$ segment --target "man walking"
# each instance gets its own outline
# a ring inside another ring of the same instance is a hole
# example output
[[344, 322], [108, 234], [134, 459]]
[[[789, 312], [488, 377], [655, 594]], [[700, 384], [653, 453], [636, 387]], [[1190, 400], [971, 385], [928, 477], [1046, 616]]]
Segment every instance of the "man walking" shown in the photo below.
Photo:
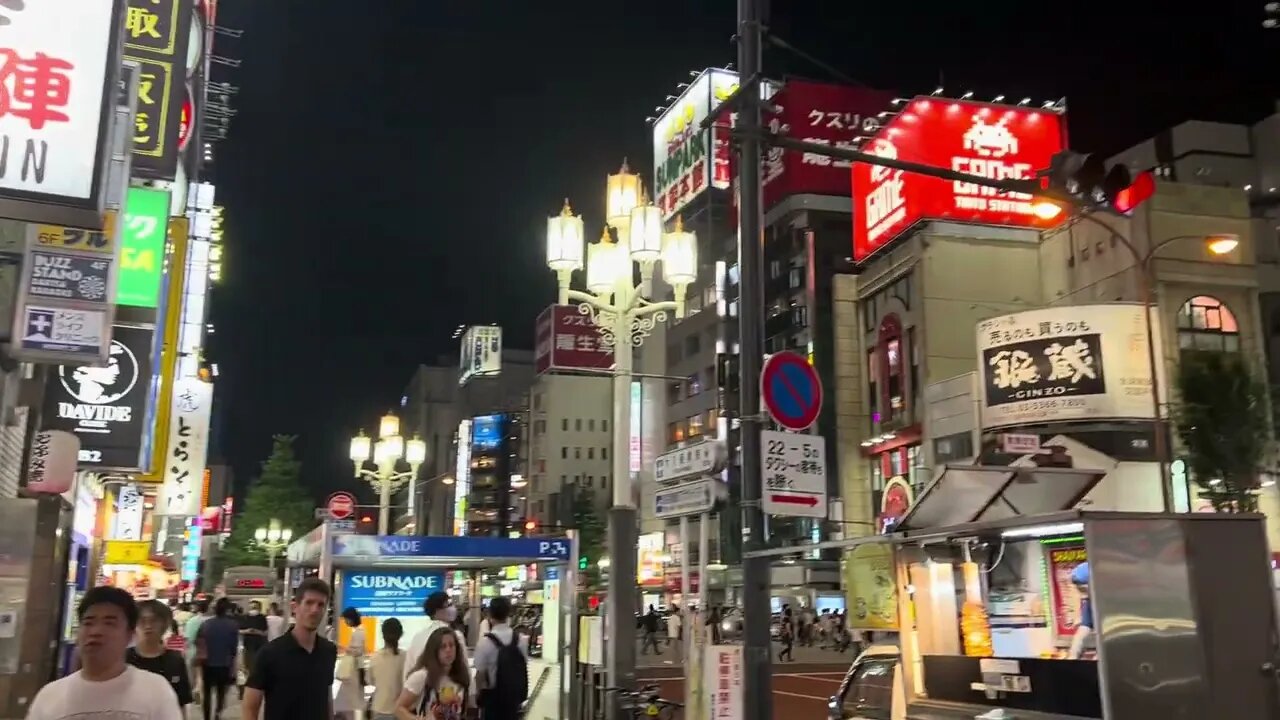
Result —
[[302, 581], [295, 591], [292, 603], [293, 626], [290, 631], [269, 642], [259, 651], [252, 674], [248, 678], [242, 709], [242, 720], [258, 720], [261, 712], [264, 720], [330, 720], [333, 716], [332, 691], [337, 655], [337, 645], [317, 635], [319, 628], [326, 615], [331, 595], [328, 584], [313, 576]]
[[659, 625], [659, 619], [655, 608], [651, 603], [648, 613], [641, 618], [641, 625], [644, 631], [641, 654], [648, 654], [648, 648], [652, 647], [656, 655], [662, 655], [662, 650], [658, 643], [657, 636]]
[[197, 634], [196, 643], [200, 648], [197, 652], [197, 661], [200, 665], [203, 688], [203, 719], [210, 720], [220, 717], [225, 705], [226, 692], [234, 680], [234, 671], [240, 636], [239, 623], [229, 615], [232, 603], [228, 598], [220, 598], [215, 605], [215, 615], [201, 624]]
[[66, 718], [118, 717], [133, 720], [183, 720], [182, 712], [169, 682], [161, 676], [128, 665], [126, 661], [127, 648], [138, 621], [137, 605], [129, 592], [113, 587], [95, 587], [86, 592], [77, 609], [78, 620], [77, 641], [81, 666], [78, 671], [46, 685], [37, 693], [27, 713], [27, 720], [62, 720]]
[[528, 696], [528, 675], [527, 666], [528, 638], [516, 633], [510, 625], [511, 602], [508, 598], [498, 597], [490, 601], [488, 614], [489, 630], [477, 643], [475, 654], [475, 670], [481, 708], [484, 720], [517, 720], [521, 715], [521, 709]]
[[[415, 634], [409, 645], [404, 674], [406, 681], [417, 660], [423, 652], [431, 635], [441, 627], [452, 627], [457, 618], [457, 610], [446, 593], [438, 591], [428, 596], [423, 605], [424, 613], [433, 620], [427, 626]], [[455, 630], [458, 649], [465, 667], [468, 663], [465, 636]]]

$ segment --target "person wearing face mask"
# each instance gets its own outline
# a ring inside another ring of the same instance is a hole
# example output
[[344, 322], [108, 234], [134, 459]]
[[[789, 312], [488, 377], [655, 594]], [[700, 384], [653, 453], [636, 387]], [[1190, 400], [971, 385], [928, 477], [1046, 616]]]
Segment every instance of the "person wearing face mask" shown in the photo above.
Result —
[[[432, 621], [424, 628], [416, 633], [410, 643], [406, 657], [419, 658], [426, 648], [428, 640], [435, 631], [441, 628], [451, 628], [457, 617], [457, 608], [453, 606], [447, 594], [443, 592], [436, 592], [427, 597], [423, 605], [425, 613]], [[465, 639], [463, 635], [455, 630], [458, 650], [464, 667], [469, 667]], [[405, 680], [413, 669], [411, 662], [405, 662]]]
[[[246, 677], [252, 674], [253, 664], [258, 652], [268, 640], [268, 625], [266, 617], [262, 613], [262, 607], [259, 601], [255, 600], [250, 602], [248, 614], [238, 617], [241, 638], [244, 651], [243, 659], [244, 671]], [[242, 684], [239, 689], [240, 696], [243, 697], [244, 688]]]

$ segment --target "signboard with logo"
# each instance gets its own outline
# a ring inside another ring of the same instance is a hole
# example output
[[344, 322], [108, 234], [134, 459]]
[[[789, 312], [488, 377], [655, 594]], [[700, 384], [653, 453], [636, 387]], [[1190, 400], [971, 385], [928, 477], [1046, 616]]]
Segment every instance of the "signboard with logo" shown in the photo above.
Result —
[[914, 492], [908, 481], [903, 476], [895, 476], [887, 481], [881, 493], [880, 511], [877, 517], [879, 533], [890, 533], [911, 508], [914, 498]]
[[19, 318], [15, 324], [20, 330], [16, 356], [26, 359], [33, 359], [56, 355], [68, 361], [79, 358], [84, 362], [91, 362], [100, 357], [109, 337], [105, 311], [55, 307], [46, 305], [24, 304], [19, 309]]
[[42, 418], [46, 428], [71, 432], [80, 438], [79, 462], [82, 467], [93, 469], [139, 470], [144, 435], [151, 430], [147, 426], [147, 404], [152, 371], [151, 362], [152, 331], [148, 329], [118, 326], [114, 330], [106, 365], [101, 367], [60, 365], [51, 375], [46, 390]]
[[118, 73], [118, 41], [122, 3], [118, 0], [41, 0], [3, 9], [5, 23], [0, 45], [4, 71], [0, 75], [4, 101], [0, 106], [0, 193], [0, 216], [27, 221], [100, 227], [105, 193], [109, 118], [112, 109], [108, 97]]
[[862, 630], [896, 631], [899, 625], [893, 550], [892, 545], [881, 543], [867, 543], [855, 547], [845, 556], [845, 589], [849, 597], [849, 603], [847, 620], [850, 628]]
[[56, 298], [100, 305], [107, 303], [112, 262], [110, 258], [40, 251], [34, 251], [29, 254], [27, 285], [30, 297]]
[[592, 322], [590, 316], [578, 312], [577, 307], [570, 305], [552, 305], [538, 316], [535, 333], [535, 372], [539, 374], [552, 370], [610, 370], [614, 364], [612, 347], [603, 344], [600, 328]]
[[421, 616], [423, 612], [423, 603], [430, 594], [444, 590], [444, 576], [442, 572], [398, 571], [375, 571], [351, 570], [344, 573], [342, 586], [342, 607], [355, 607], [362, 616], [387, 617]]
[[147, 540], [106, 540], [105, 545], [103, 563], [109, 565], [137, 565], [147, 563], [150, 557], [151, 542]]
[[[850, 149], [857, 147], [856, 138], [873, 135], [880, 129], [878, 114], [891, 104], [893, 93], [863, 88], [790, 78], [781, 89], [771, 97], [766, 109], [777, 109], [763, 115], [762, 120], [770, 131], [798, 140]], [[802, 193], [847, 196], [850, 190], [850, 162], [819, 155], [769, 147], [762, 166], [762, 195], [765, 210], [788, 196]]]
[[125, 22], [125, 58], [140, 65], [137, 105], [134, 124], [132, 174], [138, 177], [173, 181], [177, 167], [182, 106], [186, 96], [186, 63], [193, 9], [193, 0], [128, 0]]
[[161, 287], [170, 202], [169, 192], [137, 187], [131, 187], [128, 192], [121, 229], [120, 268], [115, 300], [117, 304], [148, 308], [157, 307]]
[[[1053, 110], [1008, 106], [932, 97], [916, 97], [863, 147], [863, 151], [889, 158], [926, 164], [992, 179], [1034, 179], [1037, 172], [1048, 168], [1053, 155], [1066, 147], [1064, 116]], [[972, 183], [946, 180], [855, 162], [852, 168], [854, 219], [853, 243], [855, 261], [862, 262], [921, 220], [935, 219], [1006, 226], [1041, 228], [1056, 226], [1062, 218], [1044, 219], [1037, 215], [1032, 196], [999, 191]]]
[[505, 415], [499, 414], [479, 416], [472, 419], [471, 440], [471, 447], [473, 455], [491, 453], [497, 450], [502, 445], [505, 423]]
[[169, 435], [164, 465], [162, 514], [174, 516], [196, 516], [200, 514], [202, 501], [202, 482], [207, 452], [207, 445], [213, 398], [213, 385], [195, 378], [186, 378], [175, 381], [172, 396], [172, 408], [169, 421]]
[[465, 385], [468, 380], [474, 376], [498, 375], [501, 371], [502, 329], [498, 326], [475, 326], [467, 329], [463, 334], [460, 351], [460, 370], [459, 385]]
[[1134, 304], [1101, 304], [1048, 308], [992, 318], [977, 324], [977, 341], [981, 397], [981, 419], [983, 430], [1063, 421], [1150, 420], [1153, 416], [1144, 306]]
[[80, 441], [75, 435], [64, 431], [46, 430], [35, 433], [32, 439], [28, 467], [26, 489], [31, 492], [56, 494], [64, 493], [71, 489], [74, 484]]

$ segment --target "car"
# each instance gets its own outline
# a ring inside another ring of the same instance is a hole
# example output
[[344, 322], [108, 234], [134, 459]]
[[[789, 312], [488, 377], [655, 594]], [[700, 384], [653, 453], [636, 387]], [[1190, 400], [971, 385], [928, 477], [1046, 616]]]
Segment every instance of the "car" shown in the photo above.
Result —
[[828, 720], [891, 720], [905, 717], [906, 695], [902, 677], [900, 651], [896, 644], [878, 644], [869, 647], [855, 658], [835, 694], [828, 700]]

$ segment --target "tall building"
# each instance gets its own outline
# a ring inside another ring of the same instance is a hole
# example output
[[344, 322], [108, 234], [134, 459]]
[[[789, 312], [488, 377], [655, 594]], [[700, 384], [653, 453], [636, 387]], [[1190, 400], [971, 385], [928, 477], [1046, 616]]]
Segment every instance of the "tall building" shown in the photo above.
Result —
[[597, 512], [604, 514], [611, 505], [614, 479], [612, 475], [613, 429], [613, 396], [612, 379], [606, 376], [547, 373], [536, 378], [531, 390], [529, 461], [529, 516], [542, 525], [570, 526], [572, 522], [572, 500], [576, 487], [591, 491]]

